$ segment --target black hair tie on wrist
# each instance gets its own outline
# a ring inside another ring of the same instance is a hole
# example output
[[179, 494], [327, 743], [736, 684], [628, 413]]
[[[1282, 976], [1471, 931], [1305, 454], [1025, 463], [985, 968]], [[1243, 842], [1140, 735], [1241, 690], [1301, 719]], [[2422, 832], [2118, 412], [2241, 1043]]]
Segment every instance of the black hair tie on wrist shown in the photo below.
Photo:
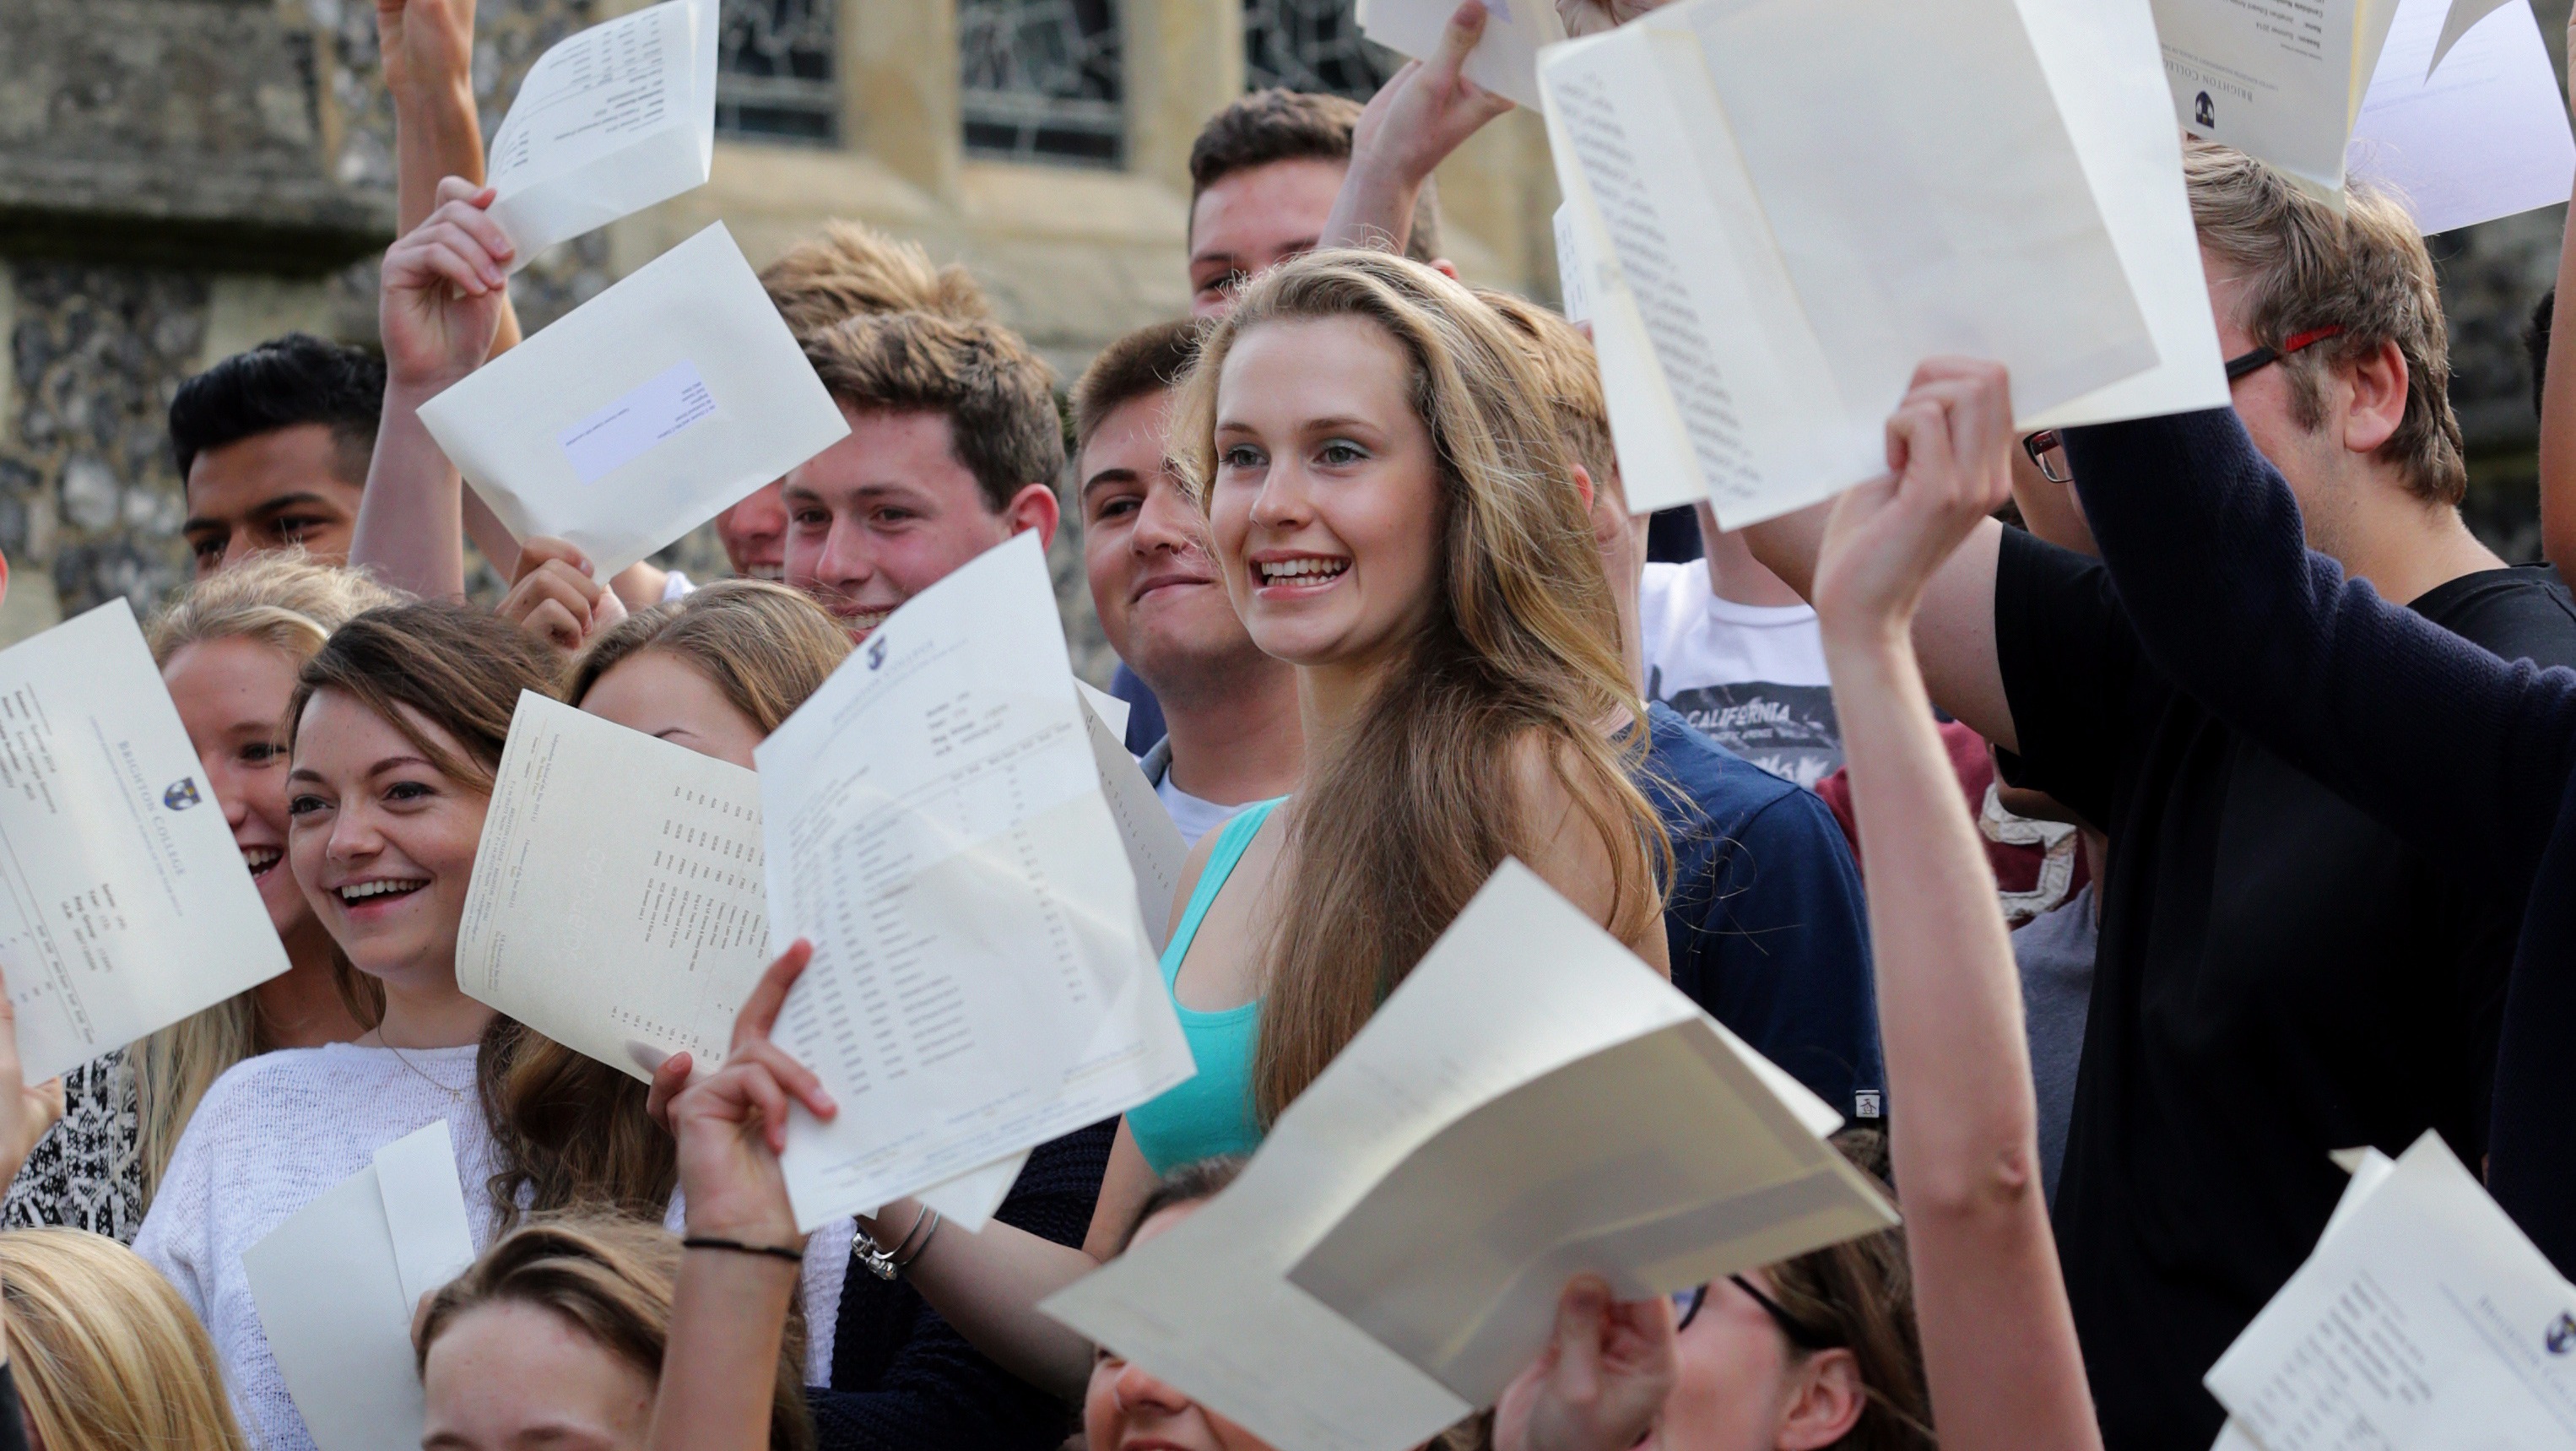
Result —
[[776, 1258], [802, 1265], [803, 1251], [782, 1246], [766, 1245], [755, 1245], [727, 1238], [703, 1236], [688, 1236], [681, 1241], [685, 1249], [709, 1249]]

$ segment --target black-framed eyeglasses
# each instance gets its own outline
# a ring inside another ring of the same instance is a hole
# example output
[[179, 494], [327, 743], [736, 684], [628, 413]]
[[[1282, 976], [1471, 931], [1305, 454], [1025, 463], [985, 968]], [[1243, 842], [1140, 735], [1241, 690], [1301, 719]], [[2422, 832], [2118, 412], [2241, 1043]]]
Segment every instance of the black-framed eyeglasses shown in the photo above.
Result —
[[[1753, 1300], [1769, 1317], [1793, 1345], [1811, 1352], [1836, 1348], [1842, 1343], [1838, 1335], [1819, 1331], [1799, 1321], [1775, 1300], [1739, 1273], [1727, 1277], [1732, 1284]], [[1676, 1333], [1689, 1327], [1705, 1303], [1710, 1287], [1707, 1282], [1690, 1290], [1673, 1292], [1672, 1299], [1678, 1314]]]
[[2057, 430], [2051, 429], [2033, 433], [2022, 440], [2022, 447], [2033, 464], [2049, 482], [2064, 484], [2071, 483], [2071, 473], [2066, 467], [2062, 449], [2062, 439]]
[[2339, 324], [2305, 330], [2293, 335], [2277, 346], [2261, 346], [2226, 361], [2224, 365], [2226, 378], [2231, 384], [2250, 374], [2318, 343], [2340, 335], [2345, 331]]

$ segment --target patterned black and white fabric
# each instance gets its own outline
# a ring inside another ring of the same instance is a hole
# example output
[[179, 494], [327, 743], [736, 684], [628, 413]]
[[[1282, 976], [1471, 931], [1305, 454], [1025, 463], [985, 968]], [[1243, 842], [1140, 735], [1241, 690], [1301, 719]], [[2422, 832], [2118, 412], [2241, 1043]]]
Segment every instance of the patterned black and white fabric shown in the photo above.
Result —
[[8, 1190], [0, 1224], [12, 1229], [54, 1225], [85, 1229], [131, 1244], [140, 1226], [144, 1211], [135, 1080], [121, 1049], [65, 1073], [65, 1117], [38, 1141]]

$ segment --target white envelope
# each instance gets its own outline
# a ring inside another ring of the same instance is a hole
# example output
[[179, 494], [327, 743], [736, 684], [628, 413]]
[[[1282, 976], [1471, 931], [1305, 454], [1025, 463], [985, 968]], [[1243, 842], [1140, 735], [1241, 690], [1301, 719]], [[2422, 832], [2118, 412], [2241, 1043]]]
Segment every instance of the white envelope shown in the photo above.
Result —
[[498, 193], [489, 211], [516, 247], [510, 269], [517, 272], [548, 248], [705, 183], [712, 163], [720, 18], [717, 0], [670, 0], [587, 28], [551, 46], [528, 71], [490, 146], [486, 181]]
[[0, 947], [26, 1081], [49, 1079], [287, 971], [288, 959], [128, 604], [117, 598], [0, 653]]
[[[1552, 0], [1483, 0], [1487, 13], [1486, 28], [1462, 70], [1467, 80], [1527, 108], [1542, 105], [1536, 70], [1538, 51], [1567, 39]], [[1356, 17], [1363, 36], [1409, 57], [1426, 58], [1435, 55], [1448, 22], [1460, 0], [1358, 0]]]
[[[2446, 16], [2444, 0], [2401, 0], [2347, 150], [2346, 172], [2401, 201], [2427, 236], [2567, 201], [2576, 178], [2576, 146], [2559, 77], [2529, 5], [2513, 4], [2468, 31], [2428, 77], [2427, 61]], [[2456, 2], [2446, 14], [2456, 20], [2463, 11]]]
[[331, 1188], [242, 1254], [245, 1276], [269, 1344], [290, 1395], [320, 1451], [418, 1451], [425, 1407], [409, 1334], [418, 1302], [470, 1266], [476, 1255], [447, 1121], [441, 1120], [377, 1150], [374, 1164]]
[[1821, 1136], [1840, 1124], [1834, 1110], [1740, 1042], [1517, 862], [1506, 862], [1340, 1055], [1288, 1109], [1233, 1186], [1182, 1222], [1046, 1301], [1040, 1308], [1286, 1451], [1392, 1451], [1416, 1445], [1490, 1400], [1547, 1339], [1563, 1283], [1576, 1271], [1600, 1272], [1627, 1299], [1674, 1290], [1893, 1225], [1895, 1213]]
[[561, 537], [582, 549], [602, 581], [645, 558], [848, 434], [847, 420], [820, 381], [722, 222], [696, 234], [421, 406], [423, 424], [513, 535]]

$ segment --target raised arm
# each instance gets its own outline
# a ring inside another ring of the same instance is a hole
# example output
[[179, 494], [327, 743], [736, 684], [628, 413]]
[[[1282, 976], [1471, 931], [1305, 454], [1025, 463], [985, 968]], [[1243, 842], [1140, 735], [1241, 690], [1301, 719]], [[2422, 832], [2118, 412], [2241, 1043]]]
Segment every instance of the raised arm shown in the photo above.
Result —
[[1887, 427], [1890, 474], [1848, 492], [1834, 508], [1815, 571], [1814, 591], [1869, 874], [1867, 886], [1891, 1095], [1892, 1155], [1915, 1281], [1919, 1329], [1935, 1418], [1947, 1451], [2092, 1451], [2101, 1444], [2040, 1185], [2034, 1100], [2016, 972], [1984, 856], [1936, 733], [1908, 624], [1948, 559], [2008, 494], [2009, 388], [2000, 366], [1952, 364], [1922, 374]]
[[384, 582], [428, 598], [463, 597], [463, 488], [460, 475], [418, 417], [419, 407], [481, 366], [506, 303], [506, 269], [512, 246], [488, 213], [490, 190], [452, 177], [439, 185], [440, 206], [389, 250], [382, 269], [380, 324], [389, 369], [382, 419], [351, 546], [351, 564], [372, 568]]
[[2146, 655], [2161, 671], [2227, 721], [2375, 816], [2419, 850], [2485, 880], [2529, 881], [2576, 760], [2576, 675], [2510, 664], [2346, 578], [2335, 560], [2307, 550], [2296, 499], [2229, 409], [2067, 430], [2067, 449], [2087, 517]]
[[1378, 90], [1355, 127], [1350, 167], [1318, 246], [1373, 247], [1403, 253], [1410, 239], [1416, 205], [1436, 166], [1487, 123], [1513, 109], [1513, 103], [1463, 78], [1462, 67], [1484, 31], [1488, 16], [1482, 0], [1462, 0], [1445, 29], [1437, 56], [1408, 62]]

